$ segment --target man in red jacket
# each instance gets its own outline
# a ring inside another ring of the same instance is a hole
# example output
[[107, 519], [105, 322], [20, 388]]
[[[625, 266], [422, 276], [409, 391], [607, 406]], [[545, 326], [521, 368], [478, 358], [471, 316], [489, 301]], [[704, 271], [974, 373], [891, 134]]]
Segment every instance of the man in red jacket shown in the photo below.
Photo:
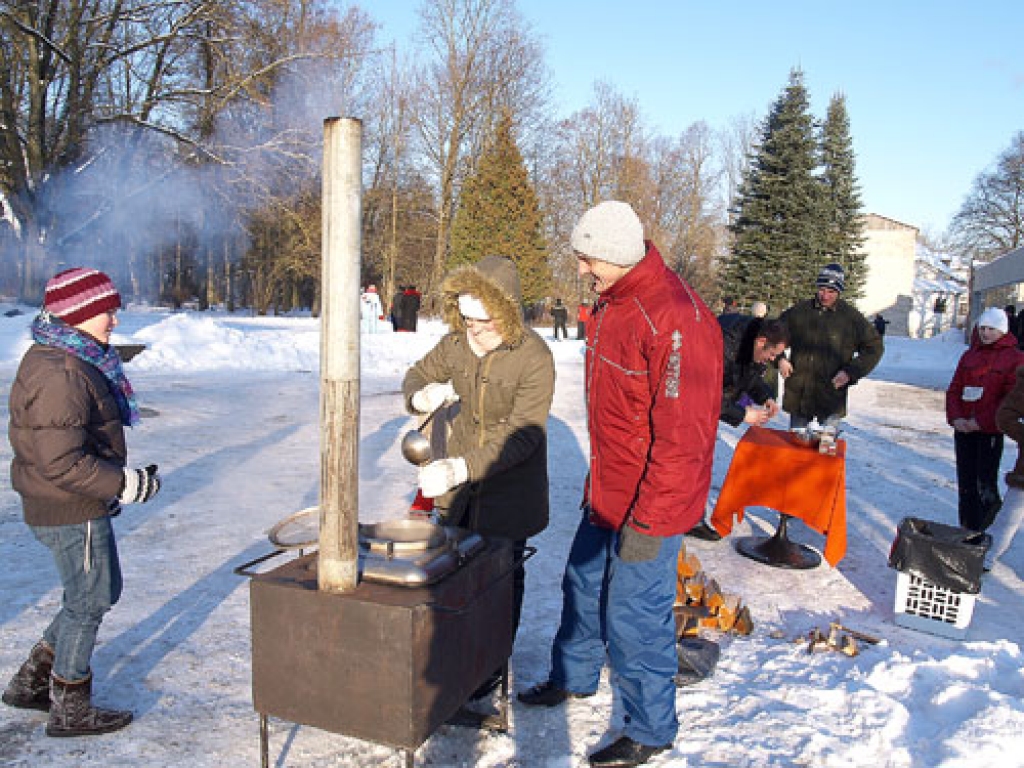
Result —
[[586, 392], [590, 438], [590, 470], [584, 494], [584, 513], [574, 539], [562, 584], [564, 600], [560, 627], [554, 642], [550, 679], [518, 695], [526, 705], [555, 706], [568, 698], [594, 694], [607, 651], [627, 716], [621, 737], [589, 757], [591, 766], [637, 766], [672, 746], [677, 732], [674, 676], [678, 668], [672, 611], [675, 594], [676, 562], [684, 533], [701, 520], [710, 485], [715, 436], [721, 401], [723, 342], [717, 319], [692, 288], [667, 267], [653, 244], [644, 240], [641, 222], [628, 204], [609, 200], [585, 212], [571, 235], [581, 277], [590, 279], [599, 297], [587, 322]]

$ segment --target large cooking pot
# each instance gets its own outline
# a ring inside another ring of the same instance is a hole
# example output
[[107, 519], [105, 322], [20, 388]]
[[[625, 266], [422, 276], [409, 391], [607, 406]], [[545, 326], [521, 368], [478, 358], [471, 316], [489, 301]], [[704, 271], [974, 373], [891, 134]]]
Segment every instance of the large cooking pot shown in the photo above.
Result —
[[409, 518], [359, 525], [360, 544], [368, 547], [371, 552], [384, 552], [397, 554], [418, 552], [443, 546], [449, 539], [443, 527], [437, 523], [427, 520]]

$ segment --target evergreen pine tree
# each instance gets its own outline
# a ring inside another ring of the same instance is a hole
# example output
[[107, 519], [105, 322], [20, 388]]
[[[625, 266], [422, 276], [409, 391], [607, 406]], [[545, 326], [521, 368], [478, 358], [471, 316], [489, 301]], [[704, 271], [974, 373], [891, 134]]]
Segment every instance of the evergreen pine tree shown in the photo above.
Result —
[[529, 304], [544, 299], [550, 290], [551, 276], [543, 233], [543, 223], [537, 194], [529, 178], [523, 158], [513, 138], [511, 116], [506, 113], [498, 122], [494, 137], [482, 154], [474, 173], [469, 176], [463, 185], [451, 229], [449, 268], [475, 263], [488, 254], [509, 256], [517, 265], [522, 286], [524, 303]]
[[750, 165], [741, 183], [734, 208], [735, 220], [729, 227], [735, 238], [730, 254], [724, 259], [722, 274], [722, 292], [736, 297], [743, 306], [760, 299], [775, 307], [783, 308], [813, 293], [814, 279], [824, 262], [823, 185], [815, 174], [818, 163], [818, 145], [813, 117], [809, 112], [809, 101], [801, 70], [792, 70], [787, 84], [765, 119]]
[[845, 98], [837, 93], [831, 99], [822, 130], [821, 150], [823, 167], [821, 177], [824, 189], [828, 229], [826, 233], [825, 261], [841, 263], [846, 271], [845, 299], [854, 299], [861, 296], [866, 277], [862, 208], [855, 172], [855, 159]]

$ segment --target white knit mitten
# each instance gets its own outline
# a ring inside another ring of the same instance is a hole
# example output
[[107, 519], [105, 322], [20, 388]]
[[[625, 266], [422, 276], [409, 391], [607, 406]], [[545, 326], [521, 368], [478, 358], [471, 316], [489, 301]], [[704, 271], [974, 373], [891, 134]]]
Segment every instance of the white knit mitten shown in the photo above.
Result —
[[468, 468], [464, 458], [458, 457], [434, 461], [421, 468], [419, 472], [419, 485], [423, 495], [427, 498], [436, 498], [443, 495], [453, 488], [465, 482], [468, 478]]
[[144, 468], [136, 469], [124, 468], [124, 485], [118, 497], [119, 502], [125, 504], [146, 502], [155, 496], [160, 489], [161, 483], [157, 465], [151, 464]]
[[447, 402], [453, 402], [459, 399], [450, 381], [443, 383], [432, 383], [428, 384], [414, 394], [410, 401], [414, 410], [423, 413], [428, 413], [432, 412]]

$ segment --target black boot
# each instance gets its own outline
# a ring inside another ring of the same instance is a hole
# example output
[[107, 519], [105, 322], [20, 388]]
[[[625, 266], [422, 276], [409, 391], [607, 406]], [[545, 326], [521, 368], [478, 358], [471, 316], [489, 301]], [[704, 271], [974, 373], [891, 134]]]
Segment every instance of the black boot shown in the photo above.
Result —
[[588, 761], [593, 768], [635, 768], [646, 763], [650, 758], [671, 748], [673, 744], [668, 744], [661, 746], [650, 746], [639, 743], [627, 737], [623, 736], [613, 743], [589, 756]]
[[29, 656], [11, 680], [2, 695], [2, 701], [7, 705], [18, 708], [46, 711], [50, 709], [49, 683], [54, 657], [53, 650], [44, 640], [40, 640], [32, 649]]
[[63, 680], [54, 675], [51, 679], [51, 703], [49, 720], [46, 727], [46, 735], [54, 737], [66, 737], [101, 734], [116, 731], [128, 725], [132, 719], [132, 713], [128, 711], [109, 710], [93, 707], [91, 703], [91, 686], [92, 678], [91, 674], [83, 680], [72, 682]]
[[706, 541], [714, 542], [721, 540], [722, 536], [713, 528], [705, 522], [701, 521], [684, 535]]
[[545, 681], [519, 693], [517, 697], [520, 702], [528, 706], [554, 707], [571, 698], [589, 698], [594, 693], [579, 693], [566, 690], [551, 681]]

